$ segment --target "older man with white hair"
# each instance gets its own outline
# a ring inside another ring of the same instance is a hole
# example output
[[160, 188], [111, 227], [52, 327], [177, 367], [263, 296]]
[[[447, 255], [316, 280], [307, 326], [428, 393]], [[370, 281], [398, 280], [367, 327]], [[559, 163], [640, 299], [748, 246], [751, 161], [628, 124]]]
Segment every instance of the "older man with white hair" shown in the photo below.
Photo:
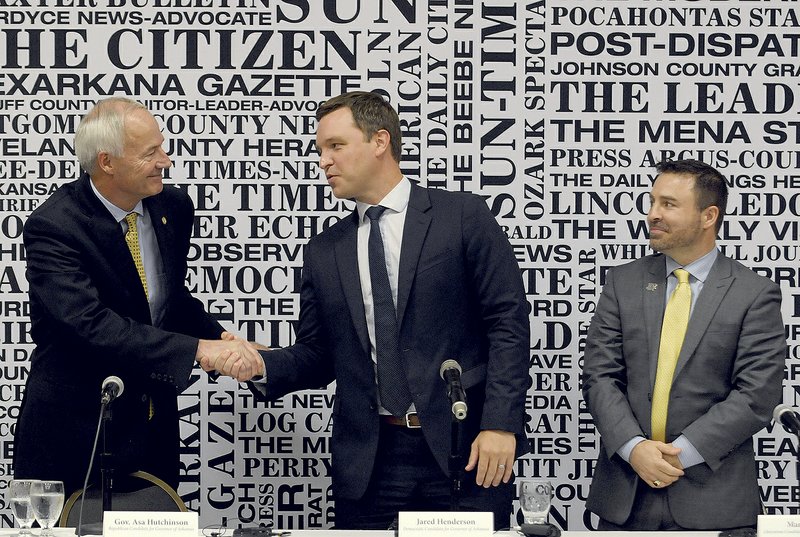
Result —
[[142, 104], [124, 97], [101, 100], [83, 119], [76, 132], [75, 149], [85, 173], [77, 181], [65, 184], [29, 216], [24, 229], [33, 340], [36, 344], [15, 436], [14, 477], [63, 480], [67, 494], [82, 487], [98, 417], [100, 388], [105, 378], [113, 374], [124, 380], [124, 394], [115, 404], [114, 426], [110, 435], [117, 472], [146, 470], [177, 488], [179, 471], [177, 395], [186, 388], [195, 362], [228, 349], [234, 358], [236, 374], [248, 379], [258, 355], [247, 342], [224, 334], [224, 330], [184, 285], [194, 208], [188, 196], [176, 188], [164, 188], [161, 175], [172, 163], [162, 147], [164, 139], [156, 120]]

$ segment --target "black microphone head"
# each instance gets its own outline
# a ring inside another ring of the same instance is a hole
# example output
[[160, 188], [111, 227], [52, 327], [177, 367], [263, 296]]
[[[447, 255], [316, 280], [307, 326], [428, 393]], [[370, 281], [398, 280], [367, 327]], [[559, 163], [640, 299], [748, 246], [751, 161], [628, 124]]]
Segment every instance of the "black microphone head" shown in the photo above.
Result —
[[462, 370], [461, 367], [457, 361], [450, 359], [444, 361], [441, 365], [440, 370], [440, 376], [443, 380], [445, 371], [452, 369], [456, 369], [460, 375]]
[[102, 388], [102, 392], [109, 391], [115, 391], [114, 398], [119, 397], [123, 393], [124, 389], [124, 384], [122, 380], [118, 377], [114, 375], [110, 375], [103, 381]]
[[781, 403], [775, 407], [773, 413], [773, 417], [774, 421], [779, 422], [781, 421], [781, 416], [788, 411], [791, 412], [793, 411], [791, 407], [785, 403]]

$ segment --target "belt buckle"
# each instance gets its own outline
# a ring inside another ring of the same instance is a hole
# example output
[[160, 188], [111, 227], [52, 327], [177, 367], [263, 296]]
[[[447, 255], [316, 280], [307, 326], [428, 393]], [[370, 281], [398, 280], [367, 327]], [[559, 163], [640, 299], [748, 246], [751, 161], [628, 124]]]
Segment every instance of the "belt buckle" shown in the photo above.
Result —
[[417, 429], [421, 428], [421, 425], [412, 425], [410, 420], [411, 416], [417, 416], [417, 412], [410, 412], [405, 414], [404, 418], [405, 422], [405, 426], [410, 429]]

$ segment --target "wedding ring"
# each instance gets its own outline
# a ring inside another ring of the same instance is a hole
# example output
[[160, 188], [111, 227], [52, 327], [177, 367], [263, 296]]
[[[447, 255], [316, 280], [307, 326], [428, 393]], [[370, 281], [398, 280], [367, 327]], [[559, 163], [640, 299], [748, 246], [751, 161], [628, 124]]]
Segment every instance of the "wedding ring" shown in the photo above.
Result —
[[506, 466], [503, 464], [498, 464], [498, 469], [502, 470], [505, 469]]
[[661, 481], [659, 480], [655, 480], [651, 483], [655, 486], [653, 487], [660, 487], [661, 485]]

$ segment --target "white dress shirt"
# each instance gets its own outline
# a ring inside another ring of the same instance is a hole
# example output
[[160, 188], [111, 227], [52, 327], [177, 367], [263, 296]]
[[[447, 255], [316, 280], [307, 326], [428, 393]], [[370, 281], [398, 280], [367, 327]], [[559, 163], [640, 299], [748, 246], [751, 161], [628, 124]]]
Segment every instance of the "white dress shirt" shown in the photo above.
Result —
[[[387, 208], [378, 222], [380, 227], [390, 286], [395, 307], [397, 306], [399, 266], [404, 226], [410, 196], [411, 184], [407, 178], [403, 178], [378, 204]], [[373, 205], [357, 202], [356, 207], [359, 218], [357, 234], [357, 256], [362, 295], [370, 344], [370, 354], [375, 367], [377, 383], [377, 357], [376, 350], [374, 305], [373, 301], [369, 268], [368, 245], [371, 223], [365, 212]], [[389, 415], [388, 411], [380, 407], [379, 413]], [[408, 411], [414, 411], [413, 403]]]

